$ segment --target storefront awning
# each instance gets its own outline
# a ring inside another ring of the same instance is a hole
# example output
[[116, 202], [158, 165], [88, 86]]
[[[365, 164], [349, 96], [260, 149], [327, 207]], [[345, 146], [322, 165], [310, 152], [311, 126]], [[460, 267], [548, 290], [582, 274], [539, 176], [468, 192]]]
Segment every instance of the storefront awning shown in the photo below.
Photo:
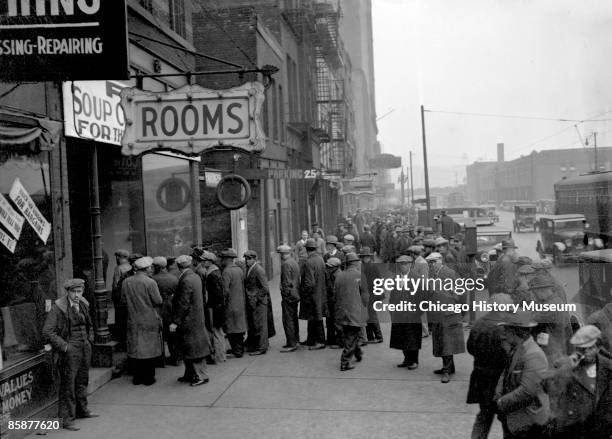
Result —
[[18, 149], [26, 149], [32, 152], [36, 152], [42, 150], [49, 150], [59, 144], [62, 128], [61, 122], [52, 121], [48, 119], [35, 117], [22, 114], [8, 110], [0, 110], [0, 146]]

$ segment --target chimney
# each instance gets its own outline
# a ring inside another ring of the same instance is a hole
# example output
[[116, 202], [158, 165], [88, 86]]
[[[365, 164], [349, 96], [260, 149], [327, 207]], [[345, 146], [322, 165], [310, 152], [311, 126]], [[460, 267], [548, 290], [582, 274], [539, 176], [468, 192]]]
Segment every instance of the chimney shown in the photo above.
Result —
[[497, 162], [499, 163], [504, 162], [504, 144], [502, 143], [497, 143]]

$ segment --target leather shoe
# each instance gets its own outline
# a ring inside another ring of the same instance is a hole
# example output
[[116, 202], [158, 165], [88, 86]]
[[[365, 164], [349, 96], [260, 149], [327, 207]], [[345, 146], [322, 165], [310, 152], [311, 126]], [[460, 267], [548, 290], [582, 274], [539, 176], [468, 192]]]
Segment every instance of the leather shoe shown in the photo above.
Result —
[[346, 371], [354, 369], [355, 367], [349, 364], [350, 365], [345, 365], [341, 366], [340, 370], [342, 371]]
[[363, 355], [362, 354], [356, 355], [358, 354], [355, 354], [355, 358], [356, 362], [361, 362], [363, 358]]
[[441, 383], [446, 383], [450, 382], [450, 375], [448, 373], [444, 373], [441, 378]]
[[100, 415], [95, 413], [89, 412], [82, 414], [77, 416], [77, 418], [95, 418], [100, 416]]
[[194, 387], [199, 386], [205, 384], [209, 382], [209, 378], [204, 378], [206, 379], [203, 379], [190, 383], [190, 386]]
[[325, 347], [325, 345], [320, 343], [317, 343], [312, 346], [309, 347], [309, 350], [317, 350], [324, 349]]
[[[438, 370], [434, 370], [433, 373], [439, 375], [443, 375], [445, 372], [445, 370], [443, 369], [436, 369]], [[454, 374], [455, 372], [454, 368], [450, 370], [449, 374]]]
[[413, 363], [411, 364], [410, 364], [406, 366], [408, 370], [413, 370], [418, 368], [418, 363]]
[[249, 355], [252, 356], [264, 355], [267, 351], [265, 350], [255, 350], [257, 351], [250, 352]]
[[80, 429], [80, 428], [76, 426], [72, 423], [68, 423], [70, 424], [65, 424], [63, 425], [63, 429], [71, 431], [79, 431]]
[[[399, 364], [397, 364], [398, 369], [399, 368], [404, 368], [409, 366], [409, 363], [403, 362]], [[435, 374], [435, 371], [434, 372]]]
[[333, 345], [328, 345], [328, 348], [333, 349], [339, 349], [343, 348], [341, 346], [336, 344], [331, 344]]
[[288, 346], [287, 347], [283, 347], [280, 351], [280, 352], [285, 353], [289, 352], [293, 352], [297, 350], [297, 347], [295, 346], [292, 347]]
[[186, 377], [182, 376], [177, 379], [178, 382], [185, 382], [183, 383], [191, 382], [189, 381], [191, 380]]

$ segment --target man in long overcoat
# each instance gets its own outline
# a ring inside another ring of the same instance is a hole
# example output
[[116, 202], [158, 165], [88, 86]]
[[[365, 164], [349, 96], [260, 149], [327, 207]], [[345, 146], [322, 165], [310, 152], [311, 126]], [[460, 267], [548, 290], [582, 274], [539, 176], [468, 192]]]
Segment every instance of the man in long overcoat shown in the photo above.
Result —
[[369, 246], [362, 246], [359, 256], [362, 262], [361, 271], [364, 278], [364, 287], [368, 290], [369, 302], [367, 307], [368, 313], [366, 331], [367, 341], [370, 343], [383, 343], [383, 337], [377, 313], [374, 309], [374, 302], [383, 298], [372, 294], [372, 289], [374, 280], [383, 276], [381, 265], [374, 262], [374, 255]]
[[243, 270], [234, 263], [237, 256], [235, 249], [226, 249], [221, 254], [223, 268], [222, 275], [223, 289], [225, 308], [225, 322], [224, 329], [231, 347], [232, 353], [236, 358], [242, 357], [244, 352], [244, 335], [247, 330], [246, 309], [244, 285], [244, 277]]
[[326, 319], [327, 335], [326, 344], [330, 347], [336, 349], [342, 346], [342, 328], [335, 320], [335, 303], [334, 288], [337, 275], [342, 271], [340, 267], [342, 263], [340, 259], [336, 257], [330, 257], [326, 262], [326, 285], [327, 295], [328, 315]]
[[[465, 352], [465, 347], [462, 320], [462, 314], [450, 311], [428, 312], [428, 320], [432, 325], [432, 340], [433, 356], [442, 358], [443, 364], [442, 368], [434, 371], [434, 373], [442, 375], [441, 382], [446, 383], [450, 382], [450, 375], [455, 373], [455, 368], [453, 355]], [[429, 271], [429, 279], [440, 280], [443, 286], [446, 280], [456, 280], [456, 273], [443, 263], [443, 257], [440, 253], [434, 252], [425, 259], [432, 264]], [[430, 301], [453, 305], [465, 303], [465, 295], [457, 294], [436, 284]]]
[[42, 332], [44, 338], [53, 348], [59, 358], [58, 367], [60, 380], [59, 387], [58, 416], [62, 422], [65, 429], [75, 431], [80, 429], [74, 425], [75, 418], [86, 418], [99, 416], [90, 412], [88, 408], [87, 393], [91, 355], [92, 324], [89, 313], [87, 301], [82, 297], [85, 282], [81, 279], [70, 279], [64, 282], [64, 287], [66, 294], [55, 301], [45, 321]]
[[346, 270], [338, 274], [335, 281], [334, 288], [335, 310], [335, 320], [343, 329], [343, 344], [344, 348], [341, 357], [341, 371], [346, 371], [355, 368], [349, 363], [354, 355], [357, 362], [361, 362], [363, 354], [359, 342], [359, 337], [362, 330], [366, 324], [367, 316], [368, 294], [367, 290], [362, 283], [362, 278], [360, 266], [360, 258], [354, 253], [349, 253], [346, 260], [347, 266]]
[[[468, 404], [479, 404], [480, 410], [476, 417], [472, 430], [472, 439], [487, 439], [495, 416], [495, 406], [494, 399], [496, 387], [500, 377], [508, 361], [508, 352], [504, 349], [503, 328], [497, 324], [504, 322], [508, 314], [500, 311], [491, 311], [477, 320], [473, 325], [467, 343], [467, 350], [474, 358], [473, 369], [470, 378], [467, 400]], [[506, 294], [500, 294], [490, 297], [489, 302], [499, 304], [513, 304], [512, 298]]]
[[156, 283], [150, 276], [152, 272], [152, 257], [141, 257], [134, 262], [135, 275], [125, 279], [122, 285], [121, 300], [127, 307], [128, 314], [127, 327], [127, 354], [133, 369], [133, 385], [152, 385], [155, 381], [155, 359], [163, 354], [162, 321], [157, 310], [162, 307], [163, 300]]
[[175, 260], [180, 271], [178, 288], [173, 300], [173, 315], [170, 330], [177, 333], [178, 343], [183, 355], [185, 366], [185, 371], [183, 376], [178, 379], [182, 382], [188, 382], [193, 386], [198, 386], [207, 383], [209, 379], [206, 373], [206, 364], [204, 358], [210, 354], [210, 343], [204, 320], [204, 304], [202, 296], [202, 283], [200, 277], [192, 269], [193, 260], [191, 256], [181, 255]]
[[269, 290], [266, 273], [257, 260], [257, 253], [252, 250], [248, 250], [244, 255], [247, 271], [245, 279], [245, 290], [247, 301], [247, 318], [249, 325], [249, 332], [247, 340], [247, 348], [250, 352], [250, 355], [261, 355], [266, 353], [269, 345], [268, 340], [268, 314]]
[[207, 306], [212, 314], [211, 318], [212, 334], [212, 344], [215, 362], [222, 362], [226, 360], [226, 348], [225, 335], [223, 331], [223, 327], [225, 323], [225, 307], [223, 291], [223, 283], [221, 271], [215, 263], [217, 259], [215, 254], [205, 250], [202, 255], [203, 262], [203, 266], [206, 271], [205, 280], [205, 289], [207, 296]]
[[[416, 304], [416, 311], [403, 310], [390, 312], [391, 322], [390, 348], [402, 350], [404, 357], [403, 362], [397, 365], [399, 367], [405, 367], [411, 370], [418, 368], [419, 359], [418, 357], [422, 344], [422, 328], [421, 317], [422, 313], [418, 306], [419, 302], [424, 299], [422, 290], [416, 291], [413, 295], [411, 291], [399, 290], [394, 290], [390, 292], [389, 304], [397, 305], [405, 301]], [[414, 277], [416, 267], [413, 263], [413, 257], [409, 255], [401, 255], [396, 261], [399, 276]]]
[[327, 313], [325, 275], [325, 264], [322, 257], [317, 252], [317, 244], [314, 239], [309, 238], [305, 244], [308, 256], [302, 267], [301, 275], [300, 294], [300, 305], [299, 318], [308, 321], [308, 335], [305, 344], [308, 345], [310, 350], [322, 349], [325, 348], [325, 337], [323, 320]]
[[291, 254], [291, 248], [287, 245], [282, 245], [277, 248], [277, 252], [280, 254], [281, 260], [280, 291], [281, 296], [282, 318], [283, 326], [286, 338], [286, 343], [281, 350], [281, 352], [292, 352], [296, 350], [299, 339], [299, 330], [298, 307], [300, 297], [299, 293], [300, 277], [300, 272], [298, 264]]
[[163, 301], [160, 314], [163, 324], [163, 337], [168, 346], [170, 356], [167, 360], [168, 363], [176, 366], [180, 357], [180, 353], [176, 346], [175, 335], [170, 333], [168, 329], [171, 322], [172, 310], [172, 300], [178, 286], [178, 278], [167, 271], [167, 258], [159, 256], [152, 259], [153, 263], [154, 273], [152, 277], [157, 284], [161, 296]]

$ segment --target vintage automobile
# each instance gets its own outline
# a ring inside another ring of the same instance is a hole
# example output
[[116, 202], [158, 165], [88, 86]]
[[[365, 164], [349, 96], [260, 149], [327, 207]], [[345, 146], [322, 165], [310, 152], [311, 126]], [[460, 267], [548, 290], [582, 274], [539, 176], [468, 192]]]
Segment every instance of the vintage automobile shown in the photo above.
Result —
[[579, 291], [571, 301], [581, 305], [582, 316], [586, 318], [592, 313], [600, 309], [607, 304], [612, 302], [612, 249], [600, 249], [581, 253], [578, 259]]
[[479, 207], [483, 209], [485, 209], [486, 214], [492, 221], [496, 223], [499, 222], [499, 216], [496, 211], [496, 206], [493, 204], [487, 204], [485, 205], [480, 205]]
[[535, 232], [537, 231], [536, 208], [536, 204], [520, 204], [514, 206], [514, 210], [513, 229], [516, 232], [520, 232], [524, 229], [529, 229]]
[[512, 231], [505, 228], [494, 226], [490, 226], [488, 227], [478, 227], [476, 231], [476, 246], [477, 252], [474, 260], [476, 267], [476, 273], [478, 277], [486, 278], [490, 270], [497, 259], [497, 255], [496, 246], [504, 240], [512, 238]]
[[542, 259], [546, 255], [552, 255], [553, 264], [557, 265], [567, 262], [576, 262], [580, 253], [590, 249], [595, 248], [594, 242], [585, 241], [585, 229], [587, 225], [584, 215], [580, 214], [565, 214], [561, 215], [548, 215], [540, 217], [540, 229], [541, 239], [537, 241], [536, 250]]

